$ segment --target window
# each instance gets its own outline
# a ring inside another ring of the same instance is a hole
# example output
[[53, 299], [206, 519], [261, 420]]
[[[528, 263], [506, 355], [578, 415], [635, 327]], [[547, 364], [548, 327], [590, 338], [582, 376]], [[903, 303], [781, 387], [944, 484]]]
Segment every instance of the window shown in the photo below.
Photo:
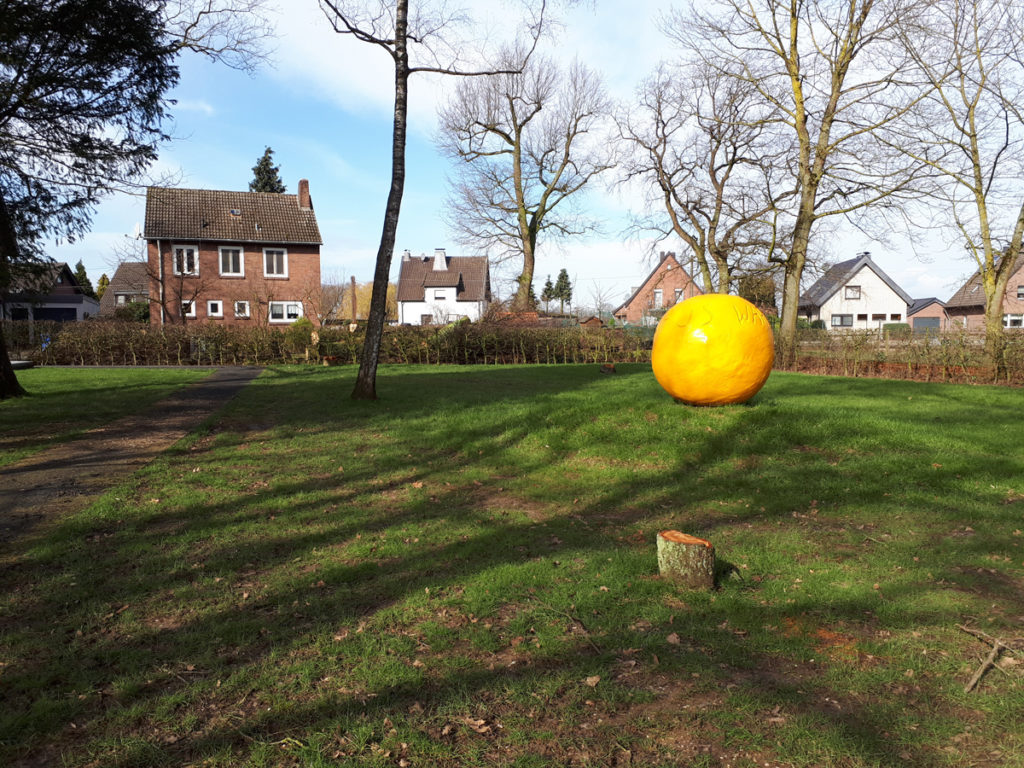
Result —
[[174, 246], [172, 250], [173, 254], [173, 271], [175, 275], [185, 275], [198, 276], [199, 272], [198, 256], [195, 247], [191, 246]]
[[270, 277], [288, 277], [288, 268], [287, 251], [282, 249], [264, 249], [264, 256], [265, 276]]
[[892, 321], [897, 322], [902, 320], [902, 315], [899, 313], [894, 313], [890, 315], [890, 321]]
[[683, 288], [676, 288], [674, 292], [674, 298], [675, 304], [682, 300], [683, 294]]
[[303, 316], [303, 308], [301, 302], [281, 301], [271, 301], [269, 304], [269, 318], [271, 322], [289, 323], [294, 321]]
[[655, 308], [659, 308], [663, 307], [664, 303], [663, 290], [661, 289], [655, 289], [653, 292], [653, 305]]
[[872, 314], [871, 318], [873, 322], [874, 321], [879, 321], [884, 322], [886, 319], [886, 315], [883, 313], [880, 314]]
[[220, 275], [225, 276], [244, 276], [244, 263], [243, 252], [241, 248], [236, 248], [222, 247], [219, 252], [220, 254]]
[[249, 301], [234, 301], [234, 316], [237, 318], [249, 318]]
[[127, 296], [124, 294], [116, 294], [116, 305], [125, 305], [127, 302]]
[[1024, 327], [1024, 314], [1008, 314], [1003, 316], [1003, 324], [1004, 328], [1020, 328]]
[[445, 294], [444, 290], [440, 289], [434, 289], [434, 300], [445, 300]]
[[841, 315], [833, 314], [831, 317], [831, 323], [832, 327], [853, 327], [853, 314], [845, 314]]
[[196, 309], [194, 301], [182, 301], [181, 305], [182, 309], [182, 317], [196, 317]]
[[868, 318], [868, 314], [858, 314], [857, 317], [857, 322], [862, 322], [860, 321], [866, 322]]
[[858, 285], [847, 285], [844, 289], [844, 299], [853, 300], [859, 300], [861, 297], [861, 287]]
[[223, 317], [223, 303], [218, 300], [212, 300], [207, 302], [207, 315], [210, 317]]
[[1024, 300], [1024, 285], [1017, 285], [1017, 300]]

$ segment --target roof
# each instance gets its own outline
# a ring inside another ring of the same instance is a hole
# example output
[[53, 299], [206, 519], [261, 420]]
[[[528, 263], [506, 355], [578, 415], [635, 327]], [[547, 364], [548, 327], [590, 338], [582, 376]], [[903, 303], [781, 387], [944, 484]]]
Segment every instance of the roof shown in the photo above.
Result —
[[58, 290], [58, 280], [65, 290], [61, 291], [80, 294], [84, 292], [67, 263], [51, 261], [32, 261], [30, 262], [17, 262], [10, 265], [11, 278], [8, 291], [11, 296], [34, 297], [41, 297]]
[[909, 305], [913, 302], [912, 298], [906, 293], [870, 258], [870, 254], [864, 253], [852, 259], [835, 264], [828, 270], [806, 291], [801, 295], [799, 303], [801, 307], [806, 306], [813, 306], [820, 307], [865, 266], [872, 270], [884, 283]]
[[[985, 306], [985, 294], [982, 282], [980, 271], [977, 271], [960, 287], [946, 303], [946, 307], [964, 307]], [[1011, 271], [1011, 276], [1019, 269], [1024, 268], [1024, 257], [1020, 256]]]
[[299, 207], [299, 195], [258, 192], [242, 192], [156, 187], [149, 187], [147, 191], [144, 235], [146, 239], [171, 239], [282, 244], [323, 244], [312, 205], [305, 209]]
[[[662, 252], [661, 259], [657, 265], [642, 282], [639, 287], [635, 288], [629, 297], [618, 307], [611, 313], [614, 317], [621, 311], [625, 310], [637, 297], [665, 264], [670, 258], [679, 269], [683, 269], [674, 252]], [[692, 280], [692, 276], [687, 275]]]
[[149, 289], [149, 278], [148, 267], [145, 262], [124, 262], [119, 264], [100, 300], [100, 314], [113, 314], [116, 307], [116, 294], [146, 295], [148, 299]]
[[934, 303], [944, 308], [947, 305], [936, 297], [914, 299], [913, 300], [908, 307], [907, 313], [908, 317], [917, 313]]
[[454, 257], [444, 256], [447, 270], [433, 270], [435, 257], [404, 257], [401, 262], [397, 290], [397, 302], [424, 302], [426, 288], [439, 287], [457, 287], [456, 300], [461, 301], [482, 301], [490, 299], [489, 265], [487, 257]]

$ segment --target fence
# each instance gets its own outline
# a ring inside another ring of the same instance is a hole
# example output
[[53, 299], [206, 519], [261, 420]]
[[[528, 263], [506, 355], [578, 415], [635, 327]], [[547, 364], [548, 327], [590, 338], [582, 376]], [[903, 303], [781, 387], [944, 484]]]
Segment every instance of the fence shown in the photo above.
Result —
[[[53, 365], [261, 365], [285, 362], [302, 362], [350, 365], [359, 363], [364, 339], [362, 328], [351, 334], [346, 328], [322, 328], [314, 335], [308, 323], [287, 328], [245, 328], [202, 323], [185, 326], [153, 327], [138, 323], [101, 321], [71, 324], [5, 321], [4, 334], [12, 357]], [[545, 328], [466, 322], [440, 327], [388, 327], [382, 340], [381, 363], [477, 364], [649, 362], [652, 338], [649, 329], [561, 327]], [[822, 330], [804, 330], [799, 333], [797, 358], [792, 370], [846, 376], [879, 376], [930, 381], [1024, 384], [1024, 333], [1010, 332], [999, 373], [986, 357], [983, 337], [962, 331], [923, 335], [861, 331], [835, 333]]]

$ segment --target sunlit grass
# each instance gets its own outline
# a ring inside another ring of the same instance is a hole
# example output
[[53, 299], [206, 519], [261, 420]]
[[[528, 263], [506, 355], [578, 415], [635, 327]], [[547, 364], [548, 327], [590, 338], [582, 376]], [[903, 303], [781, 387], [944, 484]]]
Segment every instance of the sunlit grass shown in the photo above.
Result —
[[[192, 437], [82, 513], [15, 551], [2, 581], [0, 760], [42, 755], [74, 765], [442, 765], [616, 765], [728, 765], [1022, 765], [1023, 665], [991, 671], [975, 694], [961, 689], [988, 649], [955, 625], [971, 623], [993, 636], [1024, 636], [1024, 487], [1017, 390], [775, 374], [751, 404], [698, 410], [676, 404], [658, 388], [646, 366], [620, 366], [616, 376], [600, 376], [596, 365], [504, 368], [384, 368], [373, 404], [349, 400], [354, 370], [272, 368], [229, 405], [212, 431]], [[716, 592], [684, 592], [658, 579], [654, 536], [667, 527], [710, 538], [726, 571]]]

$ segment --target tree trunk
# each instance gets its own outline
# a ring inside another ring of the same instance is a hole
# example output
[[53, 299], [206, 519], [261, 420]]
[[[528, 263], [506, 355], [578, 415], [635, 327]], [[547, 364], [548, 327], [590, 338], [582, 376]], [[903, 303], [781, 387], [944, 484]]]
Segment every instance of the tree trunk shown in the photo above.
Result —
[[[778, 357], [783, 367], [792, 367], [795, 363], [797, 347], [796, 339], [797, 319], [799, 310], [800, 285], [806, 260], [811, 227], [813, 218], [805, 214], [799, 217], [795, 224], [791, 251], [785, 262], [782, 312], [776, 342], [778, 346]], [[808, 205], [813, 206], [813, 195], [811, 195]]]
[[[5, 199], [0, 195], [0, 308], [2, 308], [11, 283], [11, 265], [17, 262], [17, 241], [9, 211]], [[8, 354], [2, 324], [2, 315], [0, 315], [0, 400], [23, 396], [27, 394], [18, 381]]]
[[993, 368], [993, 380], [997, 381], [1006, 374], [1006, 361], [1005, 357], [1006, 343], [1006, 332], [1003, 325], [1003, 299], [1004, 291], [995, 291], [995, 295], [986, 298], [985, 323], [985, 343], [986, 355]]
[[404, 187], [409, 65], [406, 45], [408, 0], [399, 0], [396, 5], [395, 44], [394, 54], [395, 66], [395, 96], [393, 138], [392, 179], [387, 204], [381, 239], [377, 255], [372, 292], [362, 356], [352, 399], [376, 400], [375, 384], [379, 356], [386, 316], [387, 290]]
[[714, 547], [708, 541], [672, 530], [660, 532], [657, 537], [657, 547], [659, 572], [663, 578], [693, 589], [713, 589], [715, 584], [715, 556]]

